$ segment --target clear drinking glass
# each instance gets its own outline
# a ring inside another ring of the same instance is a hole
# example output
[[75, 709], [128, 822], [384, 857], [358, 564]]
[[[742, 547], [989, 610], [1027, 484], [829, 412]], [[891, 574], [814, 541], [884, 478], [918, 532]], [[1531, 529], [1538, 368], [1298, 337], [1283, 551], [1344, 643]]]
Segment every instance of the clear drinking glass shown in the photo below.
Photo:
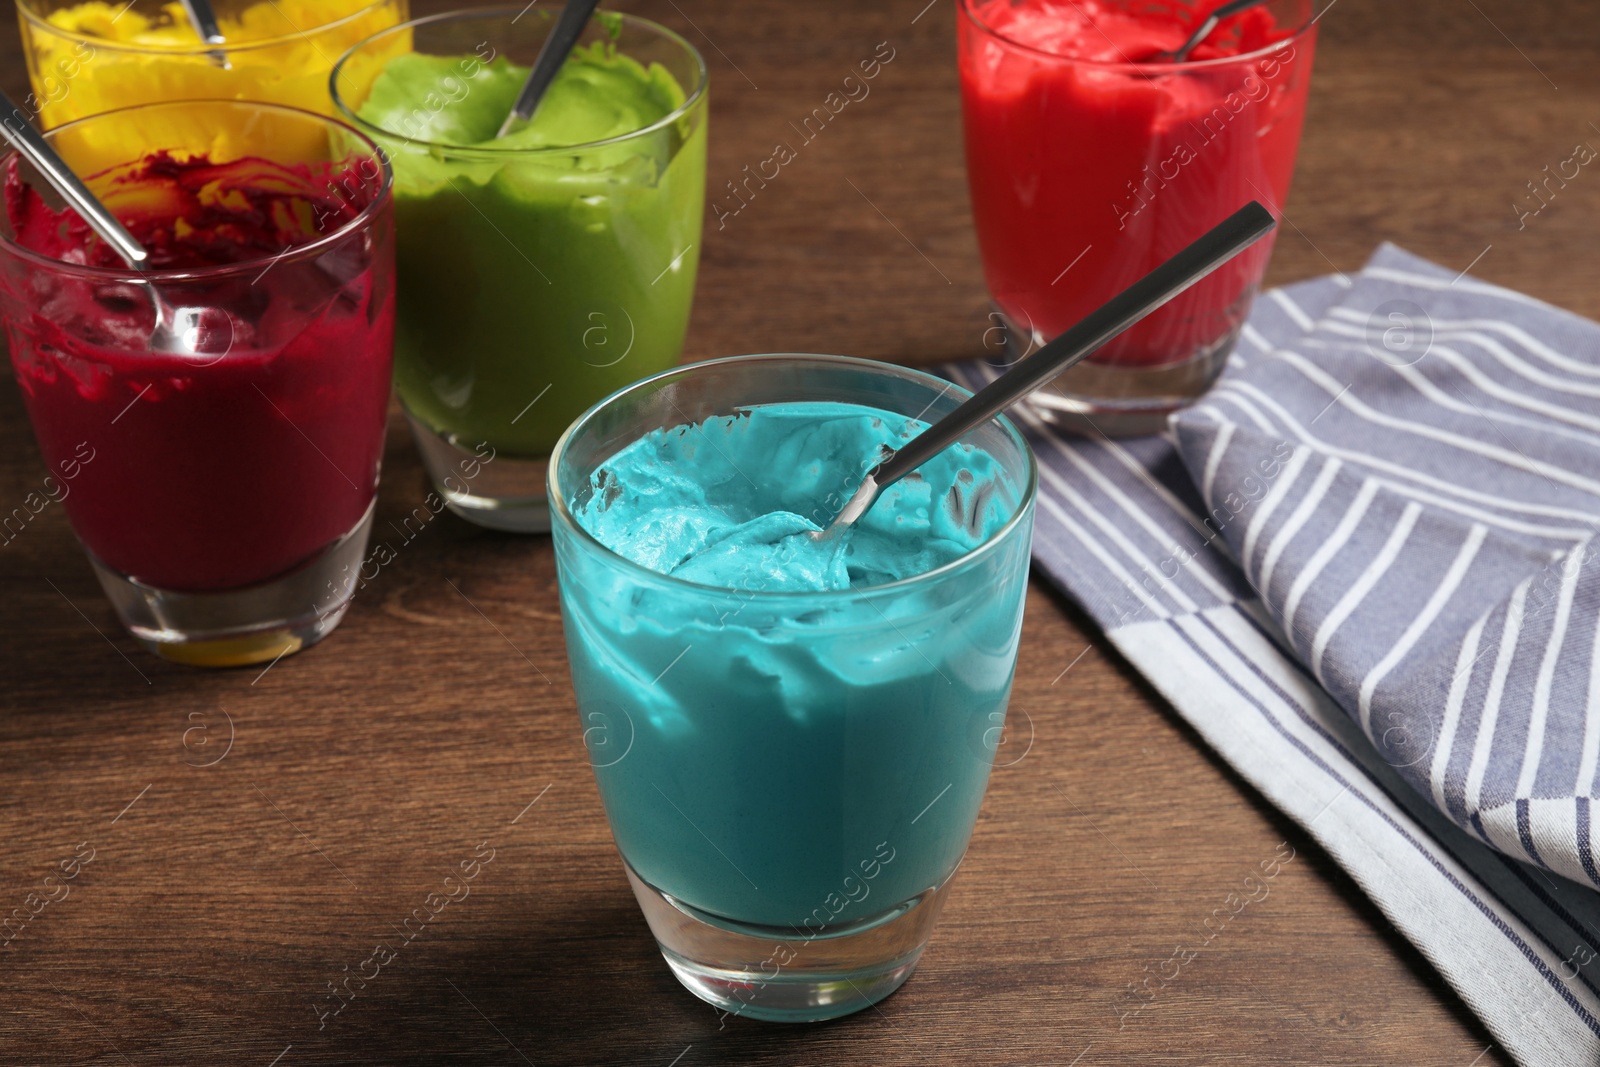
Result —
[[1016, 496], [1009, 522], [967, 555], [929, 573], [873, 587], [826, 593], [759, 592], [704, 586], [644, 569], [605, 548], [575, 521], [572, 510], [591, 494], [591, 475], [614, 453], [649, 432], [769, 403], [821, 401], [864, 405], [932, 421], [969, 395], [930, 374], [879, 363], [831, 356], [773, 355], [710, 361], [666, 372], [618, 392], [586, 413], [564, 435], [551, 458], [550, 493], [565, 633], [584, 737], [613, 834], [633, 889], [670, 968], [691, 993], [731, 1012], [772, 1020], [813, 1021], [858, 1011], [895, 991], [916, 966], [972, 832], [1005, 716], [1018, 651], [1037, 481], [1032, 451], [1007, 419], [991, 420], [964, 439], [996, 458]]
[[[1007, 361], [1019, 359], [1046, 343], [1249, 201], [1258, 199], [1277, 214], [1287, 198], [1303, 121], [1316, 36], [1309, 0], [1273, 0], [1242, 17], [1266, 21], [1272, 42], [1243, 54], [1170, 63], [1112, 47], [1112, 17], [1168, 19], [1176, 48], [1198, 3], [1096, 0], [1088, 14], [1075, 0], [959, 0], [958, 41], [968, 178], [979, 244], [995, 319], [1006, 331]], [[1273, 245], [1270, 235], [1030, 397], [1033, 410], [1068, 429], [1113, 434], [1151, 433], [1163, 429], [1168, 415], [1205, 393], [1222, 371], [1263, 277]], [[1072, 58], [1076, 32], [1117, 61]], [[1049, 39], [1055, 51], [1021, 42]]]
[[[459, 145], [428, 139], [475, 103], [491, 63], [532, 65], [553, 23], [552, 11], [520, 5], [425, 17], [365, 41], [339, 60], [331, 80], [339, 112], [370, 134], [389, 155], [396, 171], [399, 309], [395, 379], [418, 447], [439, 493], [456, 513], [480, 525], [519, 532], [546, 532], [550, 521], [545, 495], [547, 458], [559, 434], [583, 411], [609, 392], [678, 362], [688, 324], [700, 248], [706, 166], [707, 68], [697, 51], [677, 34], [638, 17], [603, 12], [590, 21], [577, 48], [602, 46], [671, 77], [684, 99], [657, 123], [593, 143], [533, 149]], [[453, 59], [437, 69], [437, 89], [396, 128], [385, 128], [361, 118], [369, 90], [403, 36], [418, 54]], [[466, 484], [457, 476], [460, 466], [489, 458], [479, 477]], [[488, 137], [505, 115], [492, 114]]]
[[[137, 235], [146, 214], [192, 221], [202, 233], [250, 250], [219, 266], [142, 270], [65, 262], [49, 241], [66, 224], [39, 212], [62, 209], [44, 180], [13, 154], [4, 160], [44, 201], [21, 213], [15, 189], [8, 190], [13, 210], [0, 225], [0, 312], [17, 378], [44, 460], [63, 488], [61, 502], [123, 624], [147, 649], [179, 662], [223, 667], [269, 660], [318, 641], [337, 625], [348, 605], [370, 530], [391, 388], [394, 299], [390, 174], [371, 141], [339, 122], [300, 110], [256, 103], [183, 101], [134, 107], [72, 122], [45, 135], [64, 159]], [[249, 197], [262, 228], [254, 245], [227, 225], [213, 231], [219, 213]]]
[[119, 0], [113, 5], [87, 0], [17, 0], [23, 48], [34, 93], [22, 103], [48, 129], [85, 116], [141, 103], [183, 99], [235, 99], [279, 103], [331, 115], [326, 81], [334, 59], [355, 43], [408, 17], [407, 0], [212, 0], [227, 43], [219, 48], [199, 44], [179, 4], [168, 0]]

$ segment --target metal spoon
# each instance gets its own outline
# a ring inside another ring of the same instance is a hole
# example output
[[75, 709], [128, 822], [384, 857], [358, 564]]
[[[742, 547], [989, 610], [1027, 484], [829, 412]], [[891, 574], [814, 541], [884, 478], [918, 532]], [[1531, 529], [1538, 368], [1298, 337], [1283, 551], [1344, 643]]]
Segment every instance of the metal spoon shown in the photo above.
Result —
[[1215, 9], [1179, 48], [1174, 51], [1162, 54], [1160, 58], [1177, 63], [1186, 61], [1191, 51], [1206, 39], [1223, 20], [1266, 2], [1266, 0], [1234, 0]]
[[[201, 40], [210, 45], [220, 46], [226, 43], [226, 39], [221, 32], [217, 18], [209, 0], [182, 0], [182, 5], [192, 26]], [[231, 64], [223, 50], [219, 47], [208, 53], [214, 64], [224, 69], [231, 69]]]
[[1029, 357], [1020, 362], [870, 470], [854, 494], [826, 529], [812, 534], [813, 539], [831, 538], [850, 526], [868, 510], [882, 490], [930, 460], [974, 428], [1044, 384], [1183, 292], [1275, 228], [1275, 218], [1258, 202], [1252, 201]]
[[[148, 251], [98, 199], [38, 132], [19, 117], [24, 113], [0, 92], [4, 113], [0, 118], [0, 131], [15, 150], [30, 162], [52, 187], [133, 270], [144, 271], [151, 269]], [[154, 352], [187, 356], [201, 354], [196, 345], [203, 333], [202, 323], [207, 307], [169, 307], [153, 283], [145, 282], [156, 316], [149, 345]]]
[[571, 51], [598, 4], [598, 0], [568, 0], [557, 21], [544, 43], [510, 113], [500, 127], [497, 137], [504, 137], [532, 119], [542, 98]]
[[108, 244], [134, 269], [147, 269], [148, 252], [101, 203], [37, 131], [20, 117], [23, 112], [4, 94], [0, 93], [5, 112], [0, 118], [0, 126], [8, 142], [41, 173], [49, 183]]

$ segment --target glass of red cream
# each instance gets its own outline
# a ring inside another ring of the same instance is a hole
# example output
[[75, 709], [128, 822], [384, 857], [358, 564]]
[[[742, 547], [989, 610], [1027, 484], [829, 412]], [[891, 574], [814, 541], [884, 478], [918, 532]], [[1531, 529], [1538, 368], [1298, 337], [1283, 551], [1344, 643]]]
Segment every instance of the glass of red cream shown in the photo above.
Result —
[[[1316, 40], [1310, 0], [1274, 0], [1224, 20], [1182, 63], [1169, 57], [1223, 0], [1156, 3], [1140, 0], [959, 0], [958, 43], [969, 188], [995, 325], [1004, 329], [1007, 362], [1024, 358], [1252, 199], [1277, 213], [1288, 196], [1303, 120]], [[1272, 252], [1269, 236], [1077, 365], [1031, 399], [1035, 412], [1067, 428], [1117, 435], [1159, 432], [1170, 414], [1203, 394], [1218, 377], [1239, 334]]]
[[394, 311], [391, 175], [373, 142], [338, 121], [288, 107], [244, 102], [174, 102], [144, 105], [82, 119], [46, 134], [56, 150], [151, 253], [151, 268], [133, 271], [15, 153], [2, 159], [6, 216], [0, 224], [0, 321], [44, 463], [75, 475], [62, 505], [122, 623], [146, 648], [173, 660], [214, 667], [269, 661], [315, 642], [334, 629], [349, 604], [372, 521], [389, 401]]

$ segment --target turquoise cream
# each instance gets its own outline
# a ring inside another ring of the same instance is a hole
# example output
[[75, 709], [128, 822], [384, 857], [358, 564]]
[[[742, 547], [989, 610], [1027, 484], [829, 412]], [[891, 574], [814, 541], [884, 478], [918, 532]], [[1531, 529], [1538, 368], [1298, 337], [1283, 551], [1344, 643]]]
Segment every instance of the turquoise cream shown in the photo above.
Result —
[[830, 519], [880, 454], [919, 433], [924, 423], [870, 407], [798, 401], [753, 407], [734, 415], [652, 432], [613, 453], [567, 503], [577, 523], [610, 552], [576, 538], [558, 538], [568, 649], [589, 753], [619, 849], [637, 876], [674, 899], [714, 918], [804, 935], [876, 917], [947, 880], [962, 856], [984, 792], [1011, 687], [1025, 591], [1029, 500], [990, 454], [969, 445], [955, 445], [888, 490], [843, 538], [818, 541], [809, 535]]

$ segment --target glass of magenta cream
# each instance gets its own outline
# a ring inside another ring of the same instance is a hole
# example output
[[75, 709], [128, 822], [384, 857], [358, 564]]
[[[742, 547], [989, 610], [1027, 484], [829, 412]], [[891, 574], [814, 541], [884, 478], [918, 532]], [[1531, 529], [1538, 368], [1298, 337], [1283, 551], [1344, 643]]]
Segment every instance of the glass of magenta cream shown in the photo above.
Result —
[[219, 46], [202, 42], [179, 0], [17, 0], [23, 48], [33, 92], [22, 104], [45, 129], [105, 111], [141, 103], [186, 99], [241, 99], [279, 103], [332, 114], [326, 79], [335, 59], [352, 44], [407, 18], [407, 0], [212, 0], [225, 43]]
[[[555, 439], [585, 409], [617, 388], [675, 365], [683, 348], [695, 286], [705, 195], [708, 101], [706, 64], [678, 34], [643, 19], [602, 10], [594, 15], [541, 100], [532, 121], [501, 135], [501, 129], [554, 22], [554, 11], [521, 3], [429, 16], [373, 37], [340, 58], [330, 82], [340, 113], [388, 152], [396, 175], [399, 310], [396, 345], [396, 388], [437, 491], [453, 511], [478, 525], [524, 533], [548, 532], [547, 463]], [[464, 464], [481, 472], [469, 485], [459, 477]]]
[[555, 445], [549, 484], [565, 632], [583, 739], [627, 876], [670, 969], [689, 991], [726, 1012], [775, 1021], [818, 1021], [858, 1011], [893, 993], [917, 966], [972, 833], [1005, 721], [1023, 617], [1036, 485], [1033, 453], [1008, 419], [990, 420], [884, 493], [843, 535], [817, 538], [877, 460], [969, 395], [956, 386], [915, 370], [830, 355], [767, 355], [704, 362], [659, 374], [615, 393], [582, 415]]
[[[1029, 355], [1252, 199], [1282, 215], [1298, 150], [1316, 40], [1310, 0], [1273, 0], [1224, 20], [1182, 63], [1168, 58], [1223, 0], [1153, 3], [1131, 0], [959, 0], [958, 48], [969, 186], [983, 266], [1007, 363]], [[1239, 336], [1272, 251], [1270, 235], [1096, 352], [1029, 399], [1031, 410], [1065, 427], [1087, 433], [1138, 434], [1160, 431], [1171, 413], [1195, 400], [1214, 384]]]
[[269, 661], [317, 641], [335, 628], [348, 605], [371, 523], [390, 395], [394, 310], [391, 174], [370, 140], [334, 120], [282, 106], [232, 102], [182, 102], [139, 106], [72, 122], [46, 135], [55, 149], [150, 252], [150, 269], [130, 270], [15, 153], [4, 159], [6, 218], [0, 226], [0, 312], [16, 376], [46, 465], [77, 470], [66, 513], [122, 623], [147, 648], [169, 659], [212, 667]]

